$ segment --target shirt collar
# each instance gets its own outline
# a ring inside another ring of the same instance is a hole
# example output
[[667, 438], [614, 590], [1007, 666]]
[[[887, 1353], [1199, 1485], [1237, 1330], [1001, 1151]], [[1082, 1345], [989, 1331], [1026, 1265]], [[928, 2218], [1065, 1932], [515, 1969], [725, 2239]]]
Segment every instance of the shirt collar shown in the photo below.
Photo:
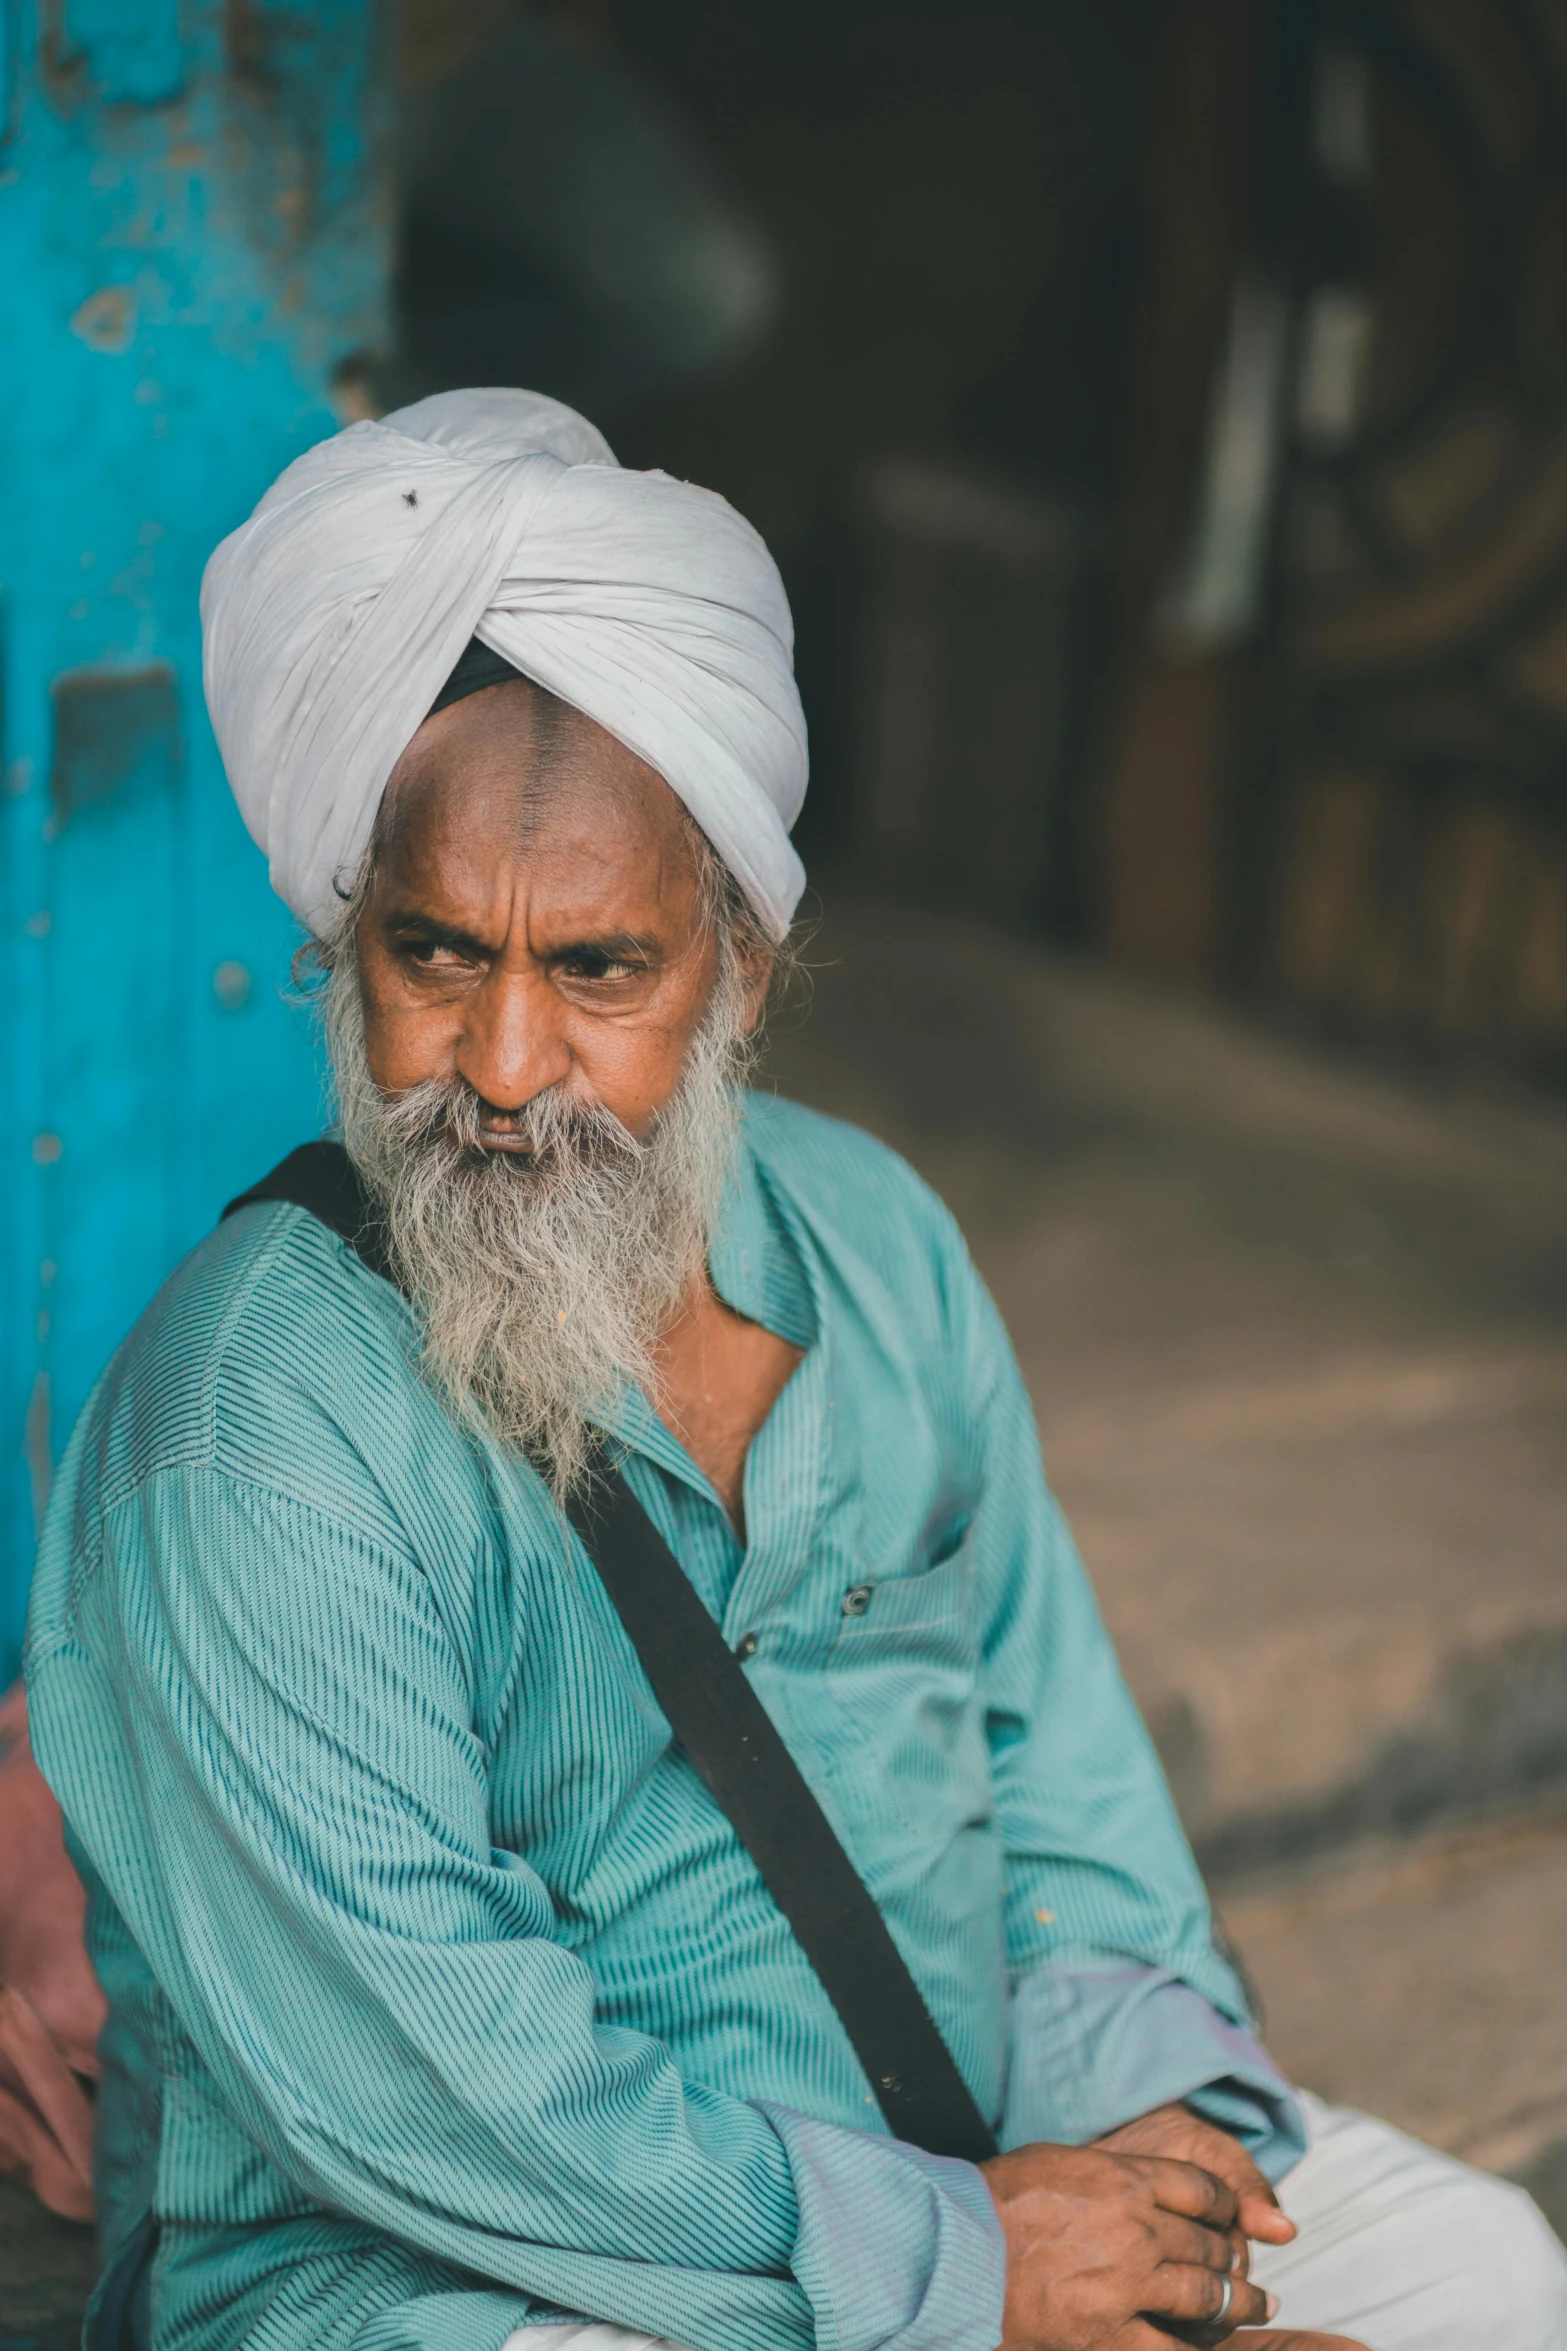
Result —
[[817, 1310], [800, 1248], [757, 1156], [747, 1123], [742, 1129], [709, 1253], [709, 1269], [717, 1294], [735, 1310], [806, 1351], [814, 1345], [818, 1334]]

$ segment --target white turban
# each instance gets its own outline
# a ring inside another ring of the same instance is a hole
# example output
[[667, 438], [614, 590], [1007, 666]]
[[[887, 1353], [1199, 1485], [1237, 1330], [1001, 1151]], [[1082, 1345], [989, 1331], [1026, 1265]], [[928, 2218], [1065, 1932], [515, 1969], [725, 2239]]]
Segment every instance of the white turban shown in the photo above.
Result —
[[780, 578], [761, 538], [720, 496], [662, 474], [621, 469], [595, 427], [556, 400], [512, 389], [446, 392], [335, 435], [296, 459], [208, 562], [201, 593], [206, 696], [228, 776], [250, 834], [269, 857], [273, 886], [312, 932], [329, 929], [366, 846], [390, 773], [472, 638], [599, 724], [657, 771], [685, 804], [775, 938], [787, 929], [805, 877], [787, 835], [803, 800], [808, 770], [804, 721], [792, 672], [792, 625]]

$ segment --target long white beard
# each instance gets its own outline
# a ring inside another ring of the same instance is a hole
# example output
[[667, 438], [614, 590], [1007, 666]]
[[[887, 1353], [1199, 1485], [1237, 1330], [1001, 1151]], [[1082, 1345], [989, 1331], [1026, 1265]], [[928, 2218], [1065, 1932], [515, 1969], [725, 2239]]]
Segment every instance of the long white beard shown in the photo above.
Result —
[[429, 1080], [390, 1100], [369, 1075], [358, 981], [351, 952], [341, 953], [326, 984], [325, 1019], [343, 1140], [385, 1222], [391, 1259], [422, 1326], [425, 1371], [458, 1415], [531, 1457], [563, 1500], [590, 1465], [594, 1422], [613, 1410], [630, 1384], [656, 1394], [654, 1349], [705, 1257], [738, 1140], [741, 1084], [747, 1060], [743, 980], [725, 947], [718, 982], [676, 1092], [641, 1141], [604, 1107], [570, 1101], [554, 1086], [534, 1098], [515, 1122], [532, 1155], [484, 1151], [478, 1142], [482, 1100], [464, 1081]]

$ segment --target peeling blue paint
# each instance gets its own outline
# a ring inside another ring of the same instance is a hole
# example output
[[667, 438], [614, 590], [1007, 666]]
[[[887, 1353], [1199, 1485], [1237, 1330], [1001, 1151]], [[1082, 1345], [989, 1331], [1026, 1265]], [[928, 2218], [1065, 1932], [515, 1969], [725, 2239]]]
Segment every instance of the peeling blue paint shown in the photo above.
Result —
[[232, 1195], [319, 1120], [320, 1090], [308, 1027], [286, 997], [294, 935], [232, 806], [202, 706], [197, 592], [204, 557], [292, 456], [340, 422], [332, 394], [382, 342], [389, 258], [385, 30], [371, 0], [21, 0], [0, 10], [0, 544], [0, 988], [0, 1673], [13, 1664], [22, 1626], [38, 1492], [92, 1380], [165, 1273]]

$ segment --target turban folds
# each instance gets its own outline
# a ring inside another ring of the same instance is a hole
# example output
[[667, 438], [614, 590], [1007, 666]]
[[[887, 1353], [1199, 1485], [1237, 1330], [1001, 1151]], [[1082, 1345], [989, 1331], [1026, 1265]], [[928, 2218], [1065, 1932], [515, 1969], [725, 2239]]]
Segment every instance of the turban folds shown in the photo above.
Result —
[[588, 421], [541, 394], [485, 389], [438, 394], [375, 422], [356, 423], [296, 459], [209, 561], [201, 590], [206, 696], [228, 776], [250, 834], [269, 857], [273, 886], [312, 932], [329, 929], [365, 848], [391, 771], [472, 637], [600, 725], [659, 772], [706, 834], [775, 938], [786, 930], [805, 878], [787, 835], [805, 794], [805, 727], [792, 672], [792, 626], [782, 584], [761, 537], [719, 496], [659, 473], [622, 469]]

